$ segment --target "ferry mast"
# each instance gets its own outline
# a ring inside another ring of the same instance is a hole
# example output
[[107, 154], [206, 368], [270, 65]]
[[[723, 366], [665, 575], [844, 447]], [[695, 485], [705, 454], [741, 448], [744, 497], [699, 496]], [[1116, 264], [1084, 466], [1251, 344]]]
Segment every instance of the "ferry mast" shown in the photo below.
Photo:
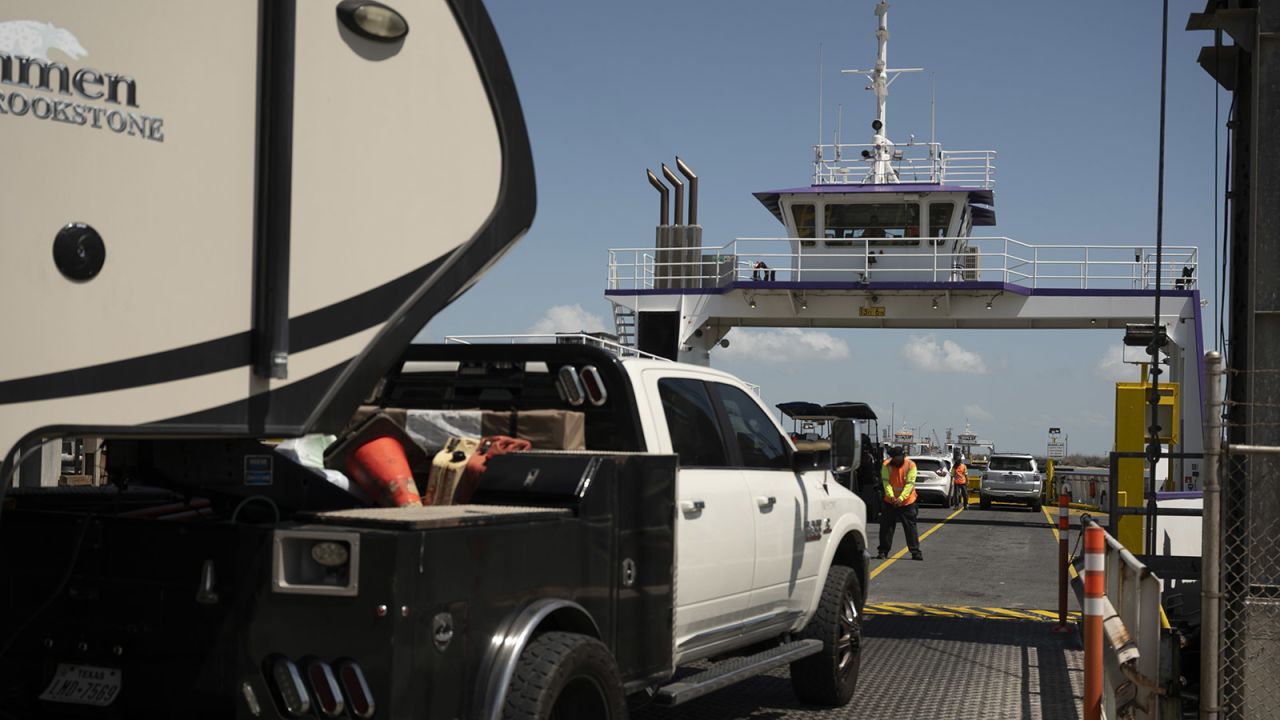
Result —
[[876, 33], [878, 50], [875, 66], [868, 70], [842, 70], [842, 74], [858, 74], [866, 76], [871, 83], [866, 89], [873, 91], [877, 101], [877, 117], [872, 123], [873, 135], [872, 140], [873, 150], [863, 150], [863, 157], [873, 162], [866, 178], [866, 182], [879, 184], [899, 182], [898, 172], [891, 166], [894, 156], [894, 143], [887, 137], [886, 120], [886, 107], [889, 87], [901, 73], [922, 72], [925, 68], [907, 68], [891, 69], [887, 67], [887, 45], [889, 37], [887, 22], [888, 2], [881, 1], [876, 5], [875, 12], [880, 21]]

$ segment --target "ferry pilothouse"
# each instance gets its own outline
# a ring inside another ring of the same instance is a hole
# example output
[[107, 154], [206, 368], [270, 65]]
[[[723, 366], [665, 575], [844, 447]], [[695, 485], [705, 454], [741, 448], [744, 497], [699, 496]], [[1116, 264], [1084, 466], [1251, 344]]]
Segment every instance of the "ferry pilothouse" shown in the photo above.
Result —
[[753, 195], [782, 223], [792, 241], [789, 255], [795, 259], [791, 277], [795, 282], [944, 282], [976, 279], [978, 249], [967, 242], [973, 227], [994, 226], [994, 151], [947, 151], [938, 142], [895, 144], [889, 137], [886, 110], [889, 87], [900, 74], [918, 72], [923, 68], [888, 68], [887, 1], [876, 5], [878, 54], [872, 69], [842, 71], [866, 76], [877, 103], [870, 144], [815, 144], [811, 186], [758, 192]]

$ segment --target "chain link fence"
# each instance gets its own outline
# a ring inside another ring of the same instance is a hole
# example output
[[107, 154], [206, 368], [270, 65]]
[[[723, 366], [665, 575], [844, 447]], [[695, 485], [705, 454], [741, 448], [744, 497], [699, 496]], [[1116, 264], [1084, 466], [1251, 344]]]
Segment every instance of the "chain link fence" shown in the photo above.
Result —
[[[1280, 718], [1280, 454], [1235, 452], [1229, 446], [1221, 458], [1222, 507], [1221, 608], [1220, 670], [1222, 718]], [[1258, 448], [1279, 452], [1280, 448]]]

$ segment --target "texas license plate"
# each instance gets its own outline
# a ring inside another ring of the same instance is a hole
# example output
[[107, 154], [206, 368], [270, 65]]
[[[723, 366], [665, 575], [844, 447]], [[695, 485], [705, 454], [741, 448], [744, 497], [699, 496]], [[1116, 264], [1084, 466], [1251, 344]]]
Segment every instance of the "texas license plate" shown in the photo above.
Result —
[[103, 707], [110, 705], [119, 694], [121, 685], [121, 670], [117, 668], [109, 668], [70, 664], [59, 664], [51, 682], [40, 696], [40, 700]]

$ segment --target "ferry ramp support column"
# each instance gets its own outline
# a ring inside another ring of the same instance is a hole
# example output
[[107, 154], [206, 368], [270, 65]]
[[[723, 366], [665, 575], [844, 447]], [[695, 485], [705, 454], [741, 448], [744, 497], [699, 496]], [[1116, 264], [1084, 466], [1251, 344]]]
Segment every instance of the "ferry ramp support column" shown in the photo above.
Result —
[[[1226, 208], [1230, 231], [1227, 267], [1231, 275], [1227, 303], [1227, 375], [1226, 444], [1221, 471], [1222, 555], [1221, 718], [1280, 717], [1280, 593], [1280, 454], [1280, 321], [1280, 169], [1280, 25], [1280, 0], [1255, 0], [1218, 8], [1212, 2], [1198, 18], [1206, 29], [1222, 30], [1221, 48], [1209, 47], [1200, 55], [1200, 64], [1234, 95], [1229, 140], [1233, 162], [1229, 172], [1230, 194]], [[1246, 452], [1248, 446], [1266, 452]]]

